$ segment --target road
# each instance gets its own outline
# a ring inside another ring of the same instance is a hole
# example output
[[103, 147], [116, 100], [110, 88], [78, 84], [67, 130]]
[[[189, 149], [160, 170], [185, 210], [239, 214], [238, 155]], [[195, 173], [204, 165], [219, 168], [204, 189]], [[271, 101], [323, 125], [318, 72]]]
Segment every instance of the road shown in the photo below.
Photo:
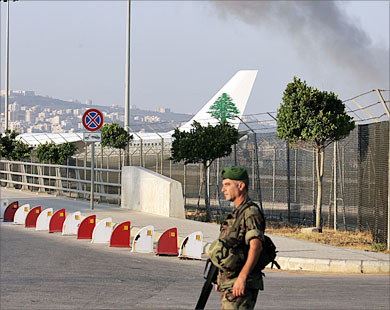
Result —
[[[0, 228], [0, 273], [1, 277], [0, 292], [0, 310], [29, 308], [27, 309], [192, 309], [196, 303], [203, 281], [202, 276], [204, 261], [181, 260], [176, 257], [158, 257], [151, 254], [131, 253], [128, 249], [110, 248], [106, 245], [92, 244], [86, 240], [78, 240], [70, 236], [64, 237], [60, 233], [50, 234], [2, 222]], [[261, 292], [255, 309], [389, 309], [390, 299], [390, 280], [389, 276], [307, 274], [278, 271], [266, 271], [265, 291]], [[206, 309], [219, 309], [219, 295], [213, 291], [207, 305]]]

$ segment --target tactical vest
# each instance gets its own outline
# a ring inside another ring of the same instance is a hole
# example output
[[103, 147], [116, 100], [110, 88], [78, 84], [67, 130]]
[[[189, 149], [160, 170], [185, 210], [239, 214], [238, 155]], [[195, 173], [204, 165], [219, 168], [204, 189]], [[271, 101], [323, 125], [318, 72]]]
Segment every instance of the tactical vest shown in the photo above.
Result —
[[[244, 229], [239, 229], [245, 215], [250, 217], [252, 213], [256, 215], [260, 214], [263, 225], [260, 230], [264, 231], [265, 225], [263, 211], [248, 198], [247, 199], [242, 207], [238, 211], [236, 218], [235, 219], [231, 213], [221, 225], [221, 230], [219, 238], [212, 243], [209, 250], [209, 256], [212, 262], [220, 269], [223, 274], [223, 278], [228, 279], [232, 279], [238, 276], [238, 275], [246, 261], [249, 248], [245, 242], [245, 232], [243, 233]], [[246, 210], [252, 206], [256, 206], [256, 209]], [[256, 266], [254, 272], [258, 272]]]

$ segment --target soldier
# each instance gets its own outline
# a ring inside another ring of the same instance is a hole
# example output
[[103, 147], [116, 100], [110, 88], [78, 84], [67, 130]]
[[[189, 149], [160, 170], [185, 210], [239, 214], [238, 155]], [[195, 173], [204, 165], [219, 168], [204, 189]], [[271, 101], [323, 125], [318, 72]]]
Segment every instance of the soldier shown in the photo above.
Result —
[[[221, 173], [222, 179], [222, 191], [226, 200], [233, 202], [235, 208], [233, 211], [221, 225], [221, 230], [219, 238], [236, 238], [239, 245], [238, 248], [242, 250], [244, 259], [242, 267], [238, 267], [234, 272], [225, 272], [219, 269], [216, 288], [221, 294], [221, 309], [254, 309], [257, 298], [258, 291], [263, 289], [262, 273], [257, 264], [262, 248], [262, 243], [264, 240], [265, 220], [263, 210], [254, 203], [248, 196], [249, 177], [246, 169], [236, 166], [232, 166], [224, 168]], [[240, 222], [235, 223], [236, 220]]]

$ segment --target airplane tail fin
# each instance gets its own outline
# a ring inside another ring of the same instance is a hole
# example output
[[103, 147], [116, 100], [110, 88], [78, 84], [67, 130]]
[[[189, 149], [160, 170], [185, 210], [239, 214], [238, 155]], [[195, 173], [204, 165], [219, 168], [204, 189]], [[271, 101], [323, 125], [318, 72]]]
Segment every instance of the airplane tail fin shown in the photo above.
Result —
[[[207, 103], [190, 121], [178, 128], [182, 131], [189, 131], [191, 128], [191, 124], [195, 121], [199, 122], [202, 126], [206, 126], [209, 124], [213, 125], [217, 125], [219, 121], [215, 118], [211, 116], [209, 112], [211, 107], [222, 94], [227, 94], [232, 100], [238, 110], [237, 116], [242, 117], [258, 71], [256, 70], [240, 70], [210, 99]], [[230, 124], [237, 128], [239, 127], [240, 120], [236, 118], [233, 120], [228, 120]]]

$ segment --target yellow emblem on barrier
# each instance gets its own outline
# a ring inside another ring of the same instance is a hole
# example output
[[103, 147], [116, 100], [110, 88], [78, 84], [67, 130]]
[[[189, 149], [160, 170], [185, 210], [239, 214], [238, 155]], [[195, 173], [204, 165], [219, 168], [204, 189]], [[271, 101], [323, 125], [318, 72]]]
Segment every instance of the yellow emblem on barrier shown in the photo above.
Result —
[[90, 223], [93, 224], [94, 223], [94, 219], [90, 219]]
[[40, 211], [38, 208], [36, 211], [37, 214], [41, 212]]
[[152, 231], [150, 230], [148, 230], [147, 233], [148, 236], [151, 236], [152, 235]]
[[47, 215], [47, 216], [51, 216], [53, 214], [49, 211]]
[[29, 211], [29, 208], [28, 207], [24, 207], [24, 211], [27, 212]]
[[196, 240], [200, 240], [200, 235], [196, 235]]
[[126, 226], [128, 225], [124, 226], [124, 231], [127, 231], [128, 230], [128, 226]]
[[65, 216], [64, 215], [62, 212], [58, 215], [61, 217]]
[[171, 232], [170, 235], [170, 237], [175, 237], [175, 232]]
[[79, 216], [77, 215], [75, 215], [75, 220], [79, 220]]
[[106, 227], [110, 227], [111, 225], [111, 223], [110, 222], [106, 222]]

